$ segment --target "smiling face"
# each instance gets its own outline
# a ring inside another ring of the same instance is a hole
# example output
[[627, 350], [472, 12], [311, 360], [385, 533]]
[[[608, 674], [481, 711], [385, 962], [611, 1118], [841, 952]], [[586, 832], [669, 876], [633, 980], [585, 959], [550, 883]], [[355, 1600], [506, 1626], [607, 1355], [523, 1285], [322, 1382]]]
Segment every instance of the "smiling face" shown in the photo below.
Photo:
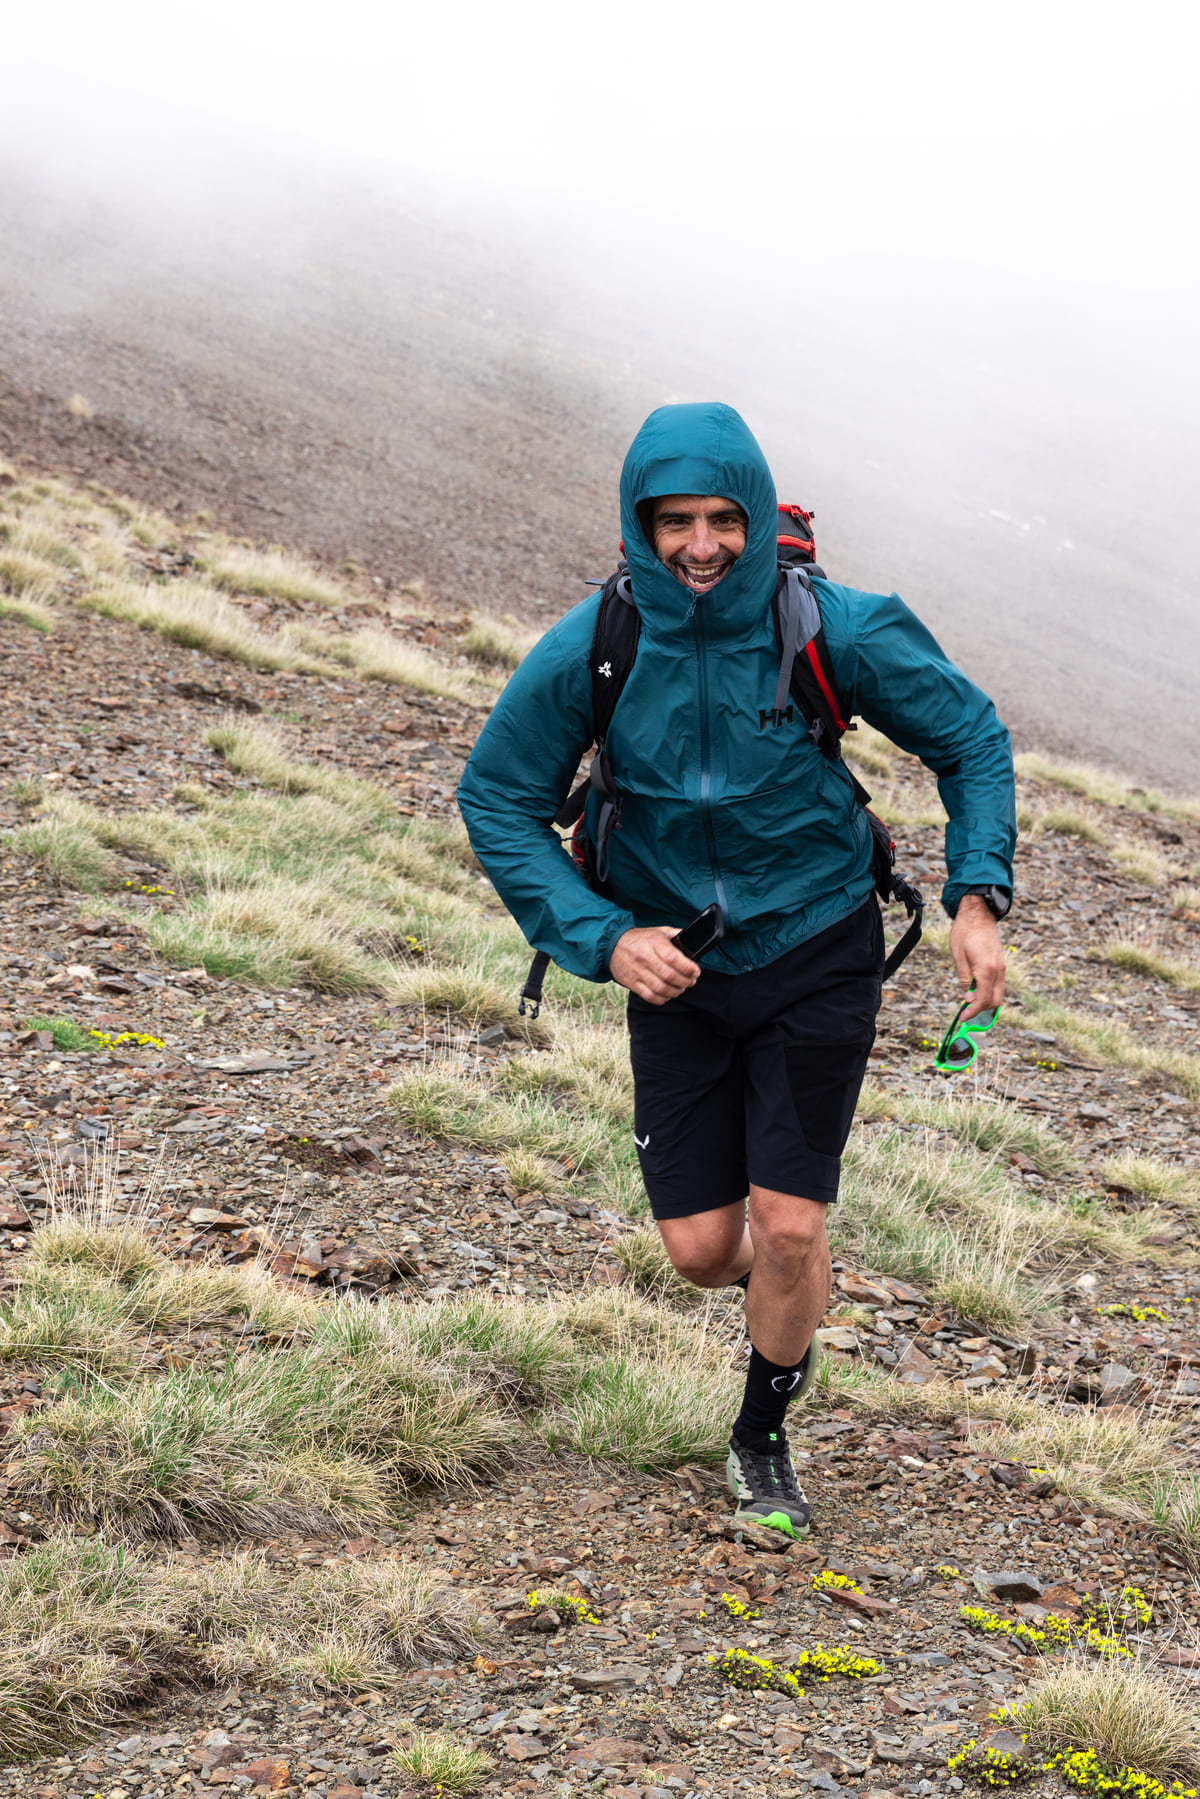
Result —
[[657, 497], [653, 502], [650, 533], [657, 556], [681, 583], [699, 595], [711, 591], [746, 548], [747, 520], [742, 507], [720, 496], [674, 495]]

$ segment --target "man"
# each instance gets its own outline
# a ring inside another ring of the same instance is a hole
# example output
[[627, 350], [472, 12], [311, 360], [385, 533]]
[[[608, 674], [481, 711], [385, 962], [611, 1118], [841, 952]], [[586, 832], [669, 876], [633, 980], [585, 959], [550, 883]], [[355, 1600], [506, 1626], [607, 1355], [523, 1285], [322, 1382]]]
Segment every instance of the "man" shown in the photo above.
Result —
[[[780, 658], [773, 622], [777, 520], [775, 487], [757, 442], [726, 405], [663, 406], [643, 424], [621, 476], [621, 528], [642, 635], [606, 741], [623, 804], [603, 893], [586, 885], [550, 825], [594, 732], [590, 650], [598, 600], [575, 607], [540, 641], [510, 681], [467, 763], [458, 798], [476, 853], [528, 939], [573, 974], [626, 986], [635, 1091], [634, 1137], [653, 1214], [674, 1267], [701, 1288], [742, 1283], [751, 1352], [743, 1402], [731, 1434], [728, 1474], [739, 1517], [802, 1536], [811, 1515], [786, 1446], [785, 1409], [812, 1378], [811, 1342], [829, 1297], [832, 1273], [825, 1226], [880, 1006], [883, 934], [873, 883], [870, 832], [844, 767], [813, 744], [799, 711], [772, 711]], [[1011, 899], [1015, 814], [1010, 741], [989, 700], [956, 669], [901, 600], [814, 582], [839, 692], [848, 706], [934, 770], [948, 815], [946, 904], [955, 966], [977, 1012], [1000, 1003], [1005, 963], [996, 924]], [[673, 933], [715, 901], [725, 934], [698, 966], [671, 943]]]

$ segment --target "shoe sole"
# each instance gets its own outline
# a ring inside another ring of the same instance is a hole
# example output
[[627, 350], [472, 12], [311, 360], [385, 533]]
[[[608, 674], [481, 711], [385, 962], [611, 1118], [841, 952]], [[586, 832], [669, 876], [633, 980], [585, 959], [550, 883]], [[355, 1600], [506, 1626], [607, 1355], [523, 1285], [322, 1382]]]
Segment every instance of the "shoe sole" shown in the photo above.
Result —
[[[742, 1510], [740, 1507], [734, 1512], [733, 1524], [753, 1524], [763, 1528], [774, 1529], [796, 1541], [802, 1540], [808, 1533], [811, 1520], [798, 1524], [784, 1511], [775, 1511], [764, 1515]], [[740, 1496], [736, 1487], [731, 1455], [726, 1462], [726, 1481], [731, 1495], [737, 1504]]]
[[763, 1528], [775, 1530], [795, 1541], [800, 1541], [808, 1535], [810, 1524], [797, 1525], [785, 1512], [773, 1512], [766, 1515], [737, 1511], [734, 1515], [733, 1524], [750, 1524]]

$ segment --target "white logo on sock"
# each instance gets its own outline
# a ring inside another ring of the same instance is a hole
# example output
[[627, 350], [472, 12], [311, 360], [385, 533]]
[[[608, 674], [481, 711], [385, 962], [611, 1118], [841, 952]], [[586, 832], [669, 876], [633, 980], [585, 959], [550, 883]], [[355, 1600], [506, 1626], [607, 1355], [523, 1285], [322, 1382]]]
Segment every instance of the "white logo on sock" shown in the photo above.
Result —
[[801, 1370], [778, 1376], [772, 1378], [771, 1385], [773, 1390], [780, 1393], [791, 1393], [801, 1380]]
[[634, 1135], [635, 1145], [640, 1149], [646, 1149], [650, 1141], [650, 1136], [649, 1132], [643, 1140], [638, 1138], [635, 1130]]

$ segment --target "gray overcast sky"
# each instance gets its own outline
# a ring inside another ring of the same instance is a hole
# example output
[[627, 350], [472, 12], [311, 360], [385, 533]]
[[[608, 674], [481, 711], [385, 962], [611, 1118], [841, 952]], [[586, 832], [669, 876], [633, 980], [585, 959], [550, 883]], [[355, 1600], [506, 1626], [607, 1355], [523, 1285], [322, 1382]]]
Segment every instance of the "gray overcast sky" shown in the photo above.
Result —
[[7, 9], [0, 63], [10, 118], [37, 111], [43, 126], [138, 133], [138, 96], [346, 151], [533, 196], [626, 211], [640, 231], [652, 220], [684, 274], [702, 282], [707, 264], [732, 257], [740, 237], [757, 243], [772, 216], [801, 215], [824, 250], [955, 259], [1052, 276], [1102, 275], [1113, 285], [1153, 289], [1200, 273], [1194, 16], [1190, 7], [1145, 0], [1135, 9], [1069, 0], [1010, 0], [1003, 8], [914, 0], [673, 5], [617, 0], [582, 7], [546, 0], [389, 7], [363, 0], [174, 0], [59, 0], [51, 7]]

